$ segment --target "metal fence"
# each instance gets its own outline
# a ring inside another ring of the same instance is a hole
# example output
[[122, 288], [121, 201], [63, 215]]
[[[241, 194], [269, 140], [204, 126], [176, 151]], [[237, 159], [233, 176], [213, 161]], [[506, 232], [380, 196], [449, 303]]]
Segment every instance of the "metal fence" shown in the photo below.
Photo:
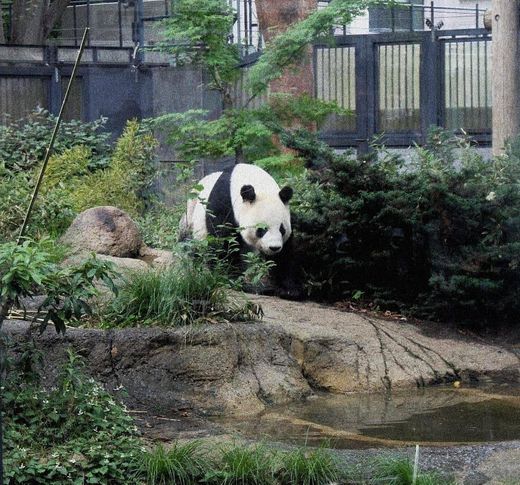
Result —
[[321, 128], [321, 135], [331, 145], [339, 147], [355, 147], [367, 151], [370, 140], [376, 135], [381, 135], [388, 146], [401, 147], [423, 142], [431, 125], [441, 126], [451, 130], [468, 132], [478, 144], [489, 145], [491, 141], [491, 93], [490, 72], [491, 56], [490, 35], [485, 29], [467, 29], [467, 30], [420, 32], [402, 32], [356, 36], [337, 36], [335, 47], [315, 45], [314, 56], [316, 97], [324, 100], [334, 101], [351, 112], [349, 116], [332, 116]]

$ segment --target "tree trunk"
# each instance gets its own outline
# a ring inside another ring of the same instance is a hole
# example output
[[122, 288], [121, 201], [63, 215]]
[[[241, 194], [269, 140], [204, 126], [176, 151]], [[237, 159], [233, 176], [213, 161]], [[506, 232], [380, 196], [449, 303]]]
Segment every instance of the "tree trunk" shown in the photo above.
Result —
[[[260, 29], [266, 44], [279, 33], [283, 32], [292, 24], [306, 18], [316, 7], [316, 0], [256, 0], [256, 6]], [[272, 82], [270, 86], [271, 92], [277, 92], [292, 93], [297, 95], [306, 93], [310, 95], [314, 94], [314, 86], [312, 64], [312, 55], [309, 47], [309, 53], [300, 64], [294, 68], [287, 69], [282, 77]]]
[[493, 154], [498, 155], [502, 153], [506, 142], [510, 139], [520, 134], [520, 62], [520, 41], [519, 37], [520, 23], [519, 15], [520, 11], [520, 0], [493, 0], [492, 9], [493, 14], [492, 25], [493, 38], [492, 47], [492, 86], [493, 106], [492, 110], [493, 148]]
[[70, 2], [70, 0], [54, 0], [49, 5], [49, 0], [14, 0], [12, 8], [12, 19], [11, 44], [38, 45], [44, 44], [48, 37], [59, 20]]

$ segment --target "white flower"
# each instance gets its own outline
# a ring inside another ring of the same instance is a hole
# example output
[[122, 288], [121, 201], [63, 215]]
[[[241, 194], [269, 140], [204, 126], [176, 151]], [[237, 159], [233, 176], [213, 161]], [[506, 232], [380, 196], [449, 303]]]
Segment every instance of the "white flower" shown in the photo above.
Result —
[[486, 200], [488, 201], [492, 201], [495, 200], [496, 196], [496, 193], [493, 191], [492, 191], [486, 196]]

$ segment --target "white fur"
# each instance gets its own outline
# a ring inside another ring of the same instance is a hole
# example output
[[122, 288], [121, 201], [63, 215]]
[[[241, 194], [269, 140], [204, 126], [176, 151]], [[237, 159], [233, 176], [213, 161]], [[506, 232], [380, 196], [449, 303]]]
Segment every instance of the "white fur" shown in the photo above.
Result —
[[[240, 228], [240, 233], [245, 242], [257, 251], [269, 255], [273, 255], [279, 252], [291, 234], [290, 212], [288, 206], [282, 202], [279, 196], [280, 188], [273, 178], [262, 169], [256, 166], [247, 164], [237, 164], [232, 172], [230, 187], [232, 206], [234, 214]], [[186, 216], [181, 224], [197, 239], [203, 239], [209, 234], [206, 225], [206, 203], [213, 188], [218, 178], [222, 172], [216, 172], [205, 177], [198, 183], [204, 187], [199, 194], [198, 199], [192, 199], [188, 203]], [[256, 198], [253, 202], [244, 201], [240, 193], [241, 189], [245, 185], [254, 186]], [[263, 237], [257, 238], [257, 227], [266, 226], [267, 231]], [[283, 223], [286, 233], [282, 235], [279, 228]], [[270, 248], [280, 248], [274, 251]]]

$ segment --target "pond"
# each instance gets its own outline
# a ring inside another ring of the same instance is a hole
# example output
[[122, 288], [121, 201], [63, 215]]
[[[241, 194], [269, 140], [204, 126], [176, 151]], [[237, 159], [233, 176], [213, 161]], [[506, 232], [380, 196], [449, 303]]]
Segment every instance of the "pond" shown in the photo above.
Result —
[[326, 441], [328, 446], [345, 449], [400, 446], [414, 444], [437, 446], [516, 440], [520, 438], [520, 387], [502, 386], [470, 388], [438, 387], [379, 394], [362, 394], [342, 395], [318, 394], [303, 402], [271, 408], [263, 413], [251, 418], [218, 420], [228, 429], [250, 438], [297, 444], [317, 445]]

